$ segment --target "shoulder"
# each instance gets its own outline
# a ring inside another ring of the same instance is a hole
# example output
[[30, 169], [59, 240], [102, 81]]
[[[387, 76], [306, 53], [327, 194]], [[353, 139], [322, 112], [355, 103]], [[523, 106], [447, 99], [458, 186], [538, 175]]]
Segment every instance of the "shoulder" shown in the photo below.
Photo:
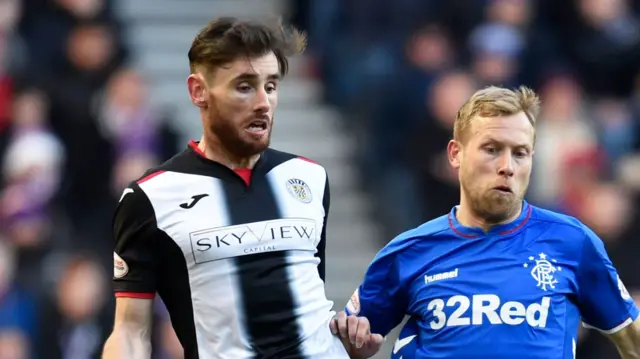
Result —
[[153, 221], [155, 218], [155, 212], [149, 198], [142, 188], [138, 185], [137, 181], [132, 181], [123, 191], [118, 202], [113, 219], [113, 224], [118, 227], [128, 225], [132, 223], [140, 223]]
[[128, 184], [121, 194], [116, 211], [116, 218], [126, 216], [148, 217], [154, 215], [154, 209], [151, 200], [155, 188], [165, 188], [176, 182], [172, 180], [172, 174], [176, 168], [188, 166], [187, 159], [184, 153], [179, 153], [170, 159], [159, 165], [148, 169], [139, 177]]
[[154, 167], [149, 168], [138, 178], [130, 183], [129, 188], [138, 188], [147, 195], [149, 199], [154, 199], [161, 193], [166, 193], [166, 191], [179, 192], [191, 187], [196, 186], [202, 182], [204, 178], [219, 175], [206, 164], [190, 149], [186, 149], [170, 158], [166, 161]]
[[268, 149], [264, 154], [265, 155], [263, 167], [260, 171], [264, 171], [272, 186], [279, 188], [285, 189], [296, 196], [303, 195], [310, 201], [317, 198], [327, 206], [330, 195], [329, 180], [327, 172], [323, 166], [316, 162], [305, 157], [272, 149]]
[[[179, 168], [188, 166], [189, 159], [185, 150], [175, 155], [171, 158], [164, 162], [156, 166], [149, 168], [140, 176], [128, 184], [127, 188], [125, 191], [133, 189], [141, 189], [140, 186], [145, 186], [144, 183], [151, 181], [156, 178], [168, 172], [172, 172]], [[157, 179], [152, 182], [158, 182]]]
[[534, 206], [532, 206], [533, 210], [530, 219], [530, 226], [534, 229], [546, 234], [548, 236], [552, 236], [566, 246], [579, 251], [585, 244], [596, 244], [601, 241], [595, 233], [585, 224], [575, 217]]
[[433, 247], [443, 242], [444, 237], [449, 235], [450, 228], [447, 215], [443, 215], [414, 228], [400, 234], [392, 240], [381, 250], [380, 254], [384, 256], [392, 256], [396, 257], [415, 250], [421, 251], [429, 247]]
[[589, 230], [587, 226], [575, 217], [545, 209], [536, 206], [532, 206], [533, 210], [530, 219], [532, 223], [541, 226], [550, 227], [555, 231], [571, 235], [584, 236], [587, 230]]
[[295, 172], [310, 171], [315, 175], [322, 177], [327, 177], [327, 172], [324, 166], [313, 160], [306, 157], [269, 148], [265, 153], [264, 153], [268, 170], [281, 170]]

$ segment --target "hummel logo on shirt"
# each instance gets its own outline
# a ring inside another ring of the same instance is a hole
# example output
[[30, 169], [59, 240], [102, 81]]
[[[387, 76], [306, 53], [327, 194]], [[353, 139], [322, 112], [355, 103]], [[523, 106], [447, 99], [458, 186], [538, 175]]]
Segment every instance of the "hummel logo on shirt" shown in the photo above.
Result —
[[425, 284], [428, 284], [432, 282], [447, 279], [456, 278], [458, 275], [458, 268], [455, 269], [455, 270], [447, 272], [434, 274], [435, 275], [426, 275], [424, 276], [425, 282]]

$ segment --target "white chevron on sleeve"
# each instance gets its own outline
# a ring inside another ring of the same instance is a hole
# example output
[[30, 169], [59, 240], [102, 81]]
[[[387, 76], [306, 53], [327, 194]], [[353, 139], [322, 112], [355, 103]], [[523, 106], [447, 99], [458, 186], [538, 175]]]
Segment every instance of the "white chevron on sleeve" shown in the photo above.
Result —
[[400, 339], [399, 337], [396, 341], [394, 345], [393, 352], [395, 354], [397, 354], [399, 350], [411, 342], [416, 336], [417, 335], [413, 335]]

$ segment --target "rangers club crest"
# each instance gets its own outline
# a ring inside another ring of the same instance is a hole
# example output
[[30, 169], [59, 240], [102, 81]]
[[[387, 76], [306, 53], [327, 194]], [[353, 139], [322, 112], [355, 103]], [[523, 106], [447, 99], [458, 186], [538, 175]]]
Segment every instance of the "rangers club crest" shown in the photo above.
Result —
[[313, 200], [311, 191], [309, 187], [305, 182], [301, 180], [296, 178], [292, 178], [287, 181], [286, 186], [288, 191], [292, 196], [298, 200], [303, 203], [309, 203]]
[[549, 289], [555, 289], [555, 286], [558, 282], [554, 276], [557, 271], [561, 271], [563, 269], [556, 265], [556, 260], [554, 259], [549, 260], [547, 255], [544, 253], [540, 253], [537, 259], [531, 255], [528, 259], [529, 261], [523, 265], [526, 268], [532, 266], [530, 273], [533, 278], [537, 281], [537, 286], [546, 291]]

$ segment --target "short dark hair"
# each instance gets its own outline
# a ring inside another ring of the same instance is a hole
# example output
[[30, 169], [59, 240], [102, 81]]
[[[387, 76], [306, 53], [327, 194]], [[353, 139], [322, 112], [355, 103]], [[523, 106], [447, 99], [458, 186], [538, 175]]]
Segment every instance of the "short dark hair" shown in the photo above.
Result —
[[283, 77], [289, 70], [288, 57], [303, 53], [306, 43], [306, 36], [293, 27], [285, 27], [279, 19], [269, 22], [260, 22], [249, 20], [243, 20], [233, 17], [222, 17], [213, 20], [200, 30], [194, 39], [188, 54], [190, 69], [191, 73], [195, 73], [197, 69], [202, 67], [209, 70], [231, 62], [240, 57], [252, 58], [267, 55], [270, 51], [274, 53], [278, 61], [280, 73]]

